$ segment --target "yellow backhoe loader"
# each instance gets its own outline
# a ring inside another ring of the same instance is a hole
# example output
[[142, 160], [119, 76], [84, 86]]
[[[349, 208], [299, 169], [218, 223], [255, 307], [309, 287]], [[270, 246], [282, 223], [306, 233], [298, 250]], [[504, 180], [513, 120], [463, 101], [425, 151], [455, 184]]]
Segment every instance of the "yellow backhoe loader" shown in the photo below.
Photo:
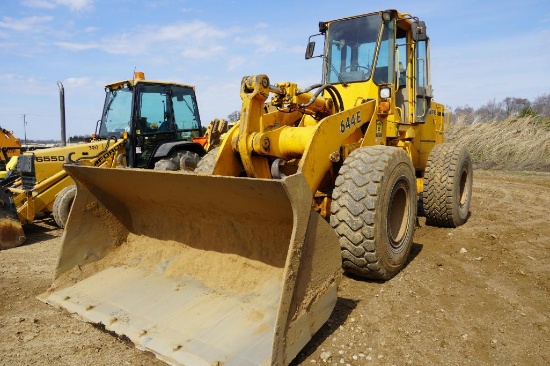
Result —
[[[388, 280], [404, 267], [411, 247], [417, 214], [418, 194], [422, 194], [423, 208], [429, 224], [455, 226], [466, 222], [471, 197], [472, 173], [468, 150], [443, 143], [447, 109], [433, 100], [430, 82], [428, 40], [425, 23], [408, 14], [388, 10], [320, 23], [318, 37], [323, 37], [323, 83], [302, 89], [289, 81], [273, 85], [266, 74], [243, 77], [240, 92], [242, 100], [241, 118], [218, 146], [202, 158], [194, 174], [180, 175], [170, 172], [103, 169], [67, 163], [66, 168], [77, 184], [77, 195], [67, 225], [53, 285], [40, 299], [129, 338], [138, 348], [152, 351], [160, 358], [173, 365], [288, 365], [328, 318], [337, 300], [337, 288], [342, 266], [346, 272], [363, 277]], [[305, 58], [313, 58], [315, 45], [310, 37]]]
[[[31, 224], [39, 214], [52, 212], [57, 225], [64, 228], [76, 191], [73, 182], [61, 165], [71, 160], [102, 168], [124, 167], [169, 169], [174, 170], [189, 168], [194, 169], [200, 159], [206, 152], [204, 145], [208, 143], [207, 138], [197, 142], [193, 140], [202, 136], [202, 128], [194, 88], [188, 85], [151, 80], [146, 80], [142, 72], [136, 72], [133, 78], [106, 85], [106, 96], [102, 116], [96, 126], [96, 131], [91, 142], [38, 150], [18, 156], [17, 168], [4, 179], [0, 190], [0, 250], [23, 244], [25, 237], [22, 224]], [[62, 137], [64, 134], [64, 90], [60, 84], [60, 102], [62, 114]]]

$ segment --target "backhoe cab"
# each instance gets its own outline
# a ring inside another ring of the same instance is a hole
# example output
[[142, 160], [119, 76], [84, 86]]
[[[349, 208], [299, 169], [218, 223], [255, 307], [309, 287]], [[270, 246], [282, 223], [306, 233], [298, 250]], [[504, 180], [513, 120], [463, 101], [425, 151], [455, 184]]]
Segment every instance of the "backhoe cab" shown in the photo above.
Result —
[[195, 167], [199, 159], [205, 152], [201, 145], [193, 142], [193, 138], [201, 136], [202, 128], [195, 93], [195, 87], [187, 85], [145, 80], [144, 73], [136, 72], [133, 79], [110, 84], [106, 86], [106, 95], [102, 117], [96, 128], [96, 137], [101, 139], [118, 138], [128, 138], [126, 162], [127, 167], [146, 168], [153, 168], [157, 162], [161, 159], [173, 156], [178, 152], [188, 151], [197, 154], [196, 159], [190, 163]]

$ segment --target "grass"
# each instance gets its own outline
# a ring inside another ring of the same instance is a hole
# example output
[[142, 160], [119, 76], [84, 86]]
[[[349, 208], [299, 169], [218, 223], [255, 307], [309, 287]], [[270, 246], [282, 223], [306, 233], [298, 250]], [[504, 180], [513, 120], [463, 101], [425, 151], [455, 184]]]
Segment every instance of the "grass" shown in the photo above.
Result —
[[492, 169], [521, 170], [550, 171], [550, 128], [548, 124], [536, 117], [510, 118], [505, 120], [486, 123], [467, 124], [460, 116], [455, 124], [454, 122], [446, 133], [446, 141], [455, 142], [469, 147], [475, 168]]

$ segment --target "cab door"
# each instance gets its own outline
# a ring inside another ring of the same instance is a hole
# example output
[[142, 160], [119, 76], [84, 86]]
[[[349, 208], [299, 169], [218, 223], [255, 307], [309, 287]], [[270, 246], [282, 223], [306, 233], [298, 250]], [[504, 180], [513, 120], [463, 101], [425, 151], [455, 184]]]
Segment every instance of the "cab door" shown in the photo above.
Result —
[[425, 122], [430, 109], [432, 96], [432, 90], [430, 81], [429, 48], [429, 39], [426, 33], [426, 27], [424, 22], [418, 21], [411, 24], [411, 36], [413, 43], [414, 51], [414, 88], [413, 93], [414, 97], [413, 102], [414, 120], [412, 121], [421, 123]]

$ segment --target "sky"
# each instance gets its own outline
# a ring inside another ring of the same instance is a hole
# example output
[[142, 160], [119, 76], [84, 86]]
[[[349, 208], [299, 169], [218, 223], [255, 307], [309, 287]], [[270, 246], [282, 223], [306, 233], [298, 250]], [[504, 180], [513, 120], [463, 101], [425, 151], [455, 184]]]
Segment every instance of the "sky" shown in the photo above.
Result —
[[550, 92], [550, 0], [431, 0], [417, 1], [341, 0], [337, 1], [309, 0], [292, 1], [182, 0], [7, 0], [0, 2], [0, 126], [11, 131], [20, 139], [60, 139], [59, 80], [65, 85], [67, 136], [92, 134], [103, 107], [105, 84], [131, 78], [134, 70], [143, 71], [148, 79], [172, 81], [195, 86], [202, 123], [206, 125], [215, 117], [224, 118], [241, 107], [239, 92], [241, 77], [266, 73], [272, 84], [285, 81], [295, 82], [303, 88], [321, 81], [321, 59], [305, 60], [304, 53], [309, 36], [318, 32], [318, 22], [392, 8], [415, 16], [426, 22], [431, 44], [431, 68], [434, 99], [451, 107], [468, 105], [476, 108], [490, 101], [512, 97], [532, 99]]

